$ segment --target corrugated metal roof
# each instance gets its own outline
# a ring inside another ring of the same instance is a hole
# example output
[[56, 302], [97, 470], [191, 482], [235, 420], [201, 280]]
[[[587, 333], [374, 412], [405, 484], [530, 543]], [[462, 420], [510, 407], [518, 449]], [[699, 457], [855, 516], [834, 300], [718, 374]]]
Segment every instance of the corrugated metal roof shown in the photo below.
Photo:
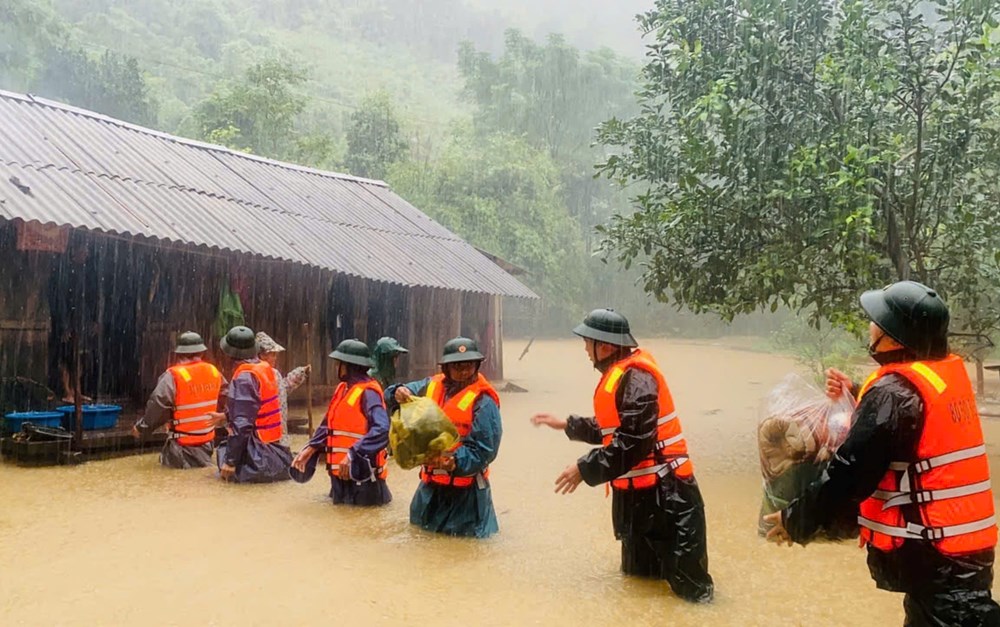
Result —
[[[0, 91], [0, 217], [57, 224], [129, 236], [137, 236], [300, 263], [373, 280], [405, 285], [534, 298], [534, 293], [484, 255], [388, 189], [384, 183], [277, 162], [165, 134], [50, 101]], [[31, 189], [23, 193], [14, 182]]]

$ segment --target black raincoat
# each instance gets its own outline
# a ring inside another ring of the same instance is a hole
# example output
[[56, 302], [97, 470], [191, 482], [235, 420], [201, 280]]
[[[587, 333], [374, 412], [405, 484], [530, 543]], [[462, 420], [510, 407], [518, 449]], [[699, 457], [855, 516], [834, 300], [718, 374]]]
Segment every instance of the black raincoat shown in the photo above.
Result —
[[[807, 544], [819, 532], [836, 526], [846, 519], [857, 517], [860, 503], [873, 493], [892, 461], [917, 461], [916, 452], [924, 421], [924, 404], [918, 391], [903, 375], [889, 374], [879, 379], [864, 396], [855, 411], [853, 425], [849, 435], [822, 476], [782, 513], [785, 528], [796, 543]], [[940, 554], [930, 543], [907, 540], [899, 549], [887, 553], [868, 545], [868, 566], [878, 588], [903, 594], [907, 626], [1000, 625], [1000, 607], [991, 598], [994, 549], [958, 557]], [[911, 519], [920, 519], [915, 507], [903, 515]]]
[[[696, 480], [668, 475], [659, 479], [656, 487], [639, 490], [612, 490], [612, 511], [614, 531], [622, 546], [622, 571], [627, 574], [667, 580], [675, 593], [685, 600], [703, 602], [713, 599], [714, 586], [708, 567], [706, 525], [703, 501]], [[608, 482], [629, 471], [652, 452], [656, 442], [658, 411], [658, 394], [656, 379], [644, 370], [628, 369], [615, 393], [621, 423], [609, 445], [592, 450], [577, 461], [585, 483], [595, 486]], [[600, 428], [594, 417], [570, 416], [566, 431], [569, 439], [595, 444], [602, 444]], [[598, 369], [604, 371], [613, 363], [625, 357], [625, 353], [598, 364]]]

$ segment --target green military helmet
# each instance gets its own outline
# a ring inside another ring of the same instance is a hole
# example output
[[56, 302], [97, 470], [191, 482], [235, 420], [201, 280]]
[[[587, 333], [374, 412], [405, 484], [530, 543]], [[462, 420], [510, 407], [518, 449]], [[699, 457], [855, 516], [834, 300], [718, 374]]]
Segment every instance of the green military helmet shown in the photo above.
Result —
[[201, 336], [197, 332], [188, 331], [178, 334], [177, 341], [174, 351], [177, 354], [196, 354], [205, 352], [208, 350]]
[[582, 337], [610, 344], [629, 348], [639, 346], [631, 334], [629, 323], [623, 315], [613, 310], [613, 309], [594, 309], [587, 315], [582, 323], [573, 329], [573, 333]]
[[240, 360], [250, 359], [257, 357], [259, 353], [259, 349], [254, 332], [250, 328], [243, 326], [235, 326], [220, 340], [220, 345], [224, 353], [233, 359]]
[[442, 365], [461, 362], [476, 361], [480, 362], [485, 360], [485, 356], [479, 351], [477, 343], [471, 339], [463, 337], [457, 337], [448, 341], [444, 346], [442, 356], [438, 363]]
[[936, 291], [920, 283], [912, 281], [900, 281], [879, 290], [869, 290], [860, 296], [861, 306], [871, 319], [887, 334], [912, 352], [919, 359], [942, 358], [948, 355], [948, 341], [947, 336], [950, 319], [948, 308]]
[[371, 352], [368, 346], [363, 342], [357, 339], [348, 339], [339, 343], [335, 349], [329, 356], [344, 363], [357, 365], [371, 368], [374, 364], [371, 358]]

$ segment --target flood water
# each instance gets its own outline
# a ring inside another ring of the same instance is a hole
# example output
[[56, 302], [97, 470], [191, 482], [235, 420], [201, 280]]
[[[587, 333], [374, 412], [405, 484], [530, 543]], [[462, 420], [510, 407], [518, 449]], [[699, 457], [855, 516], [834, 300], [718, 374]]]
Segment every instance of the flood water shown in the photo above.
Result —
[[[391, 467], [389, 482], [395, 498], [390, 506], [372, 511], [333, 507], [326, 496], [328, 481], [319, 474], [307, 485], [238, 486], [221, 484], [210, 471], [172, 471], [160, 468], [154, 454], [67, 467], [26, 469], [0, 464], [0, 620], [1, 624], [92, 625], [302, 625], [306, 624], [467, 625], [901, 625], [901, 596], [875, 590], [865, 565], [865, 553], [852, 542], [789, 548], [767, 545], [755, 535], [760, 486], [754, 432], [758, 399], [796, 364], [788, 358], [705, 344], [657, 340], [646, 344], [663, 366], [683, 422], [708, 511], [710, 566], [717, 588], [715, 603], [696, 607], [675, 599], [665, 582], [626, 578], [619, 574], [619, 547], [611, 532], [610, 503], [602, 490], [582, 486], [574, 495], [553, 495], [552, 480], [586, 448], [556, 432], [532, 428], [527, 418], [536, 411], [588, 413], [597, 374], [590, 368], [580, 341], [536, 342], [522, 361], [517, 361], [525, 342], [506, 343], [506, 377], [530, 392], [502, 394], [504, 440], [491, 477], [502, 532], [488, 541], [461, 540], [429, 535], [408, 525], [408, 501], [418, 480], [416, 472]], [[997, 469], [998, 422], [984, 420], [992, 468]], [[306, 437], [296, 436], [293, 447], [301, 447]]]

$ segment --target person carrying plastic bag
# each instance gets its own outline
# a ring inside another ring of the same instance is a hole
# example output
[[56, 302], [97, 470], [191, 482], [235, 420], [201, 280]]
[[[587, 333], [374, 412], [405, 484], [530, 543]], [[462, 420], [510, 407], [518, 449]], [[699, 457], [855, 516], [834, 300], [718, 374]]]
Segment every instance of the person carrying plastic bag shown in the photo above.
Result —
[[987, 456], [974, 392], [962, 359], [948, 351], [949, 310], [937, 292], [920, 283], [905, 281], [861, 294], [861, 306], [871, 319], [869, 353], [880, 366], [860, 387], [832, 368], [827, 373], [827, 395], [839, 396], [845, 387], [859, 397], [850, 433], [822, 477], [783, 510], [764, 518], [772, 527], [767, 538], [778, 543], [807, 543], [844, 511], [857, 516], [872, 578], [880, 589], [904, 593], [905, 625], [1000, 625], [1000, 608], [991, 595], [997, 531]]
[[446, 342], [439, 364], [442, 372], [434, 377], [391, 387], [386, 391], [386, 400], [392, 410], [416, 396], [424, 396], [435, 401], [454, 425], [461, 438], [456, 449], [422, 466], [420, 483], [411, 502], [410, 521], [426, 530], [449, 535], [485, 538], [499, 531], [489, 479], [489, 465], [497, 456], [502, 434], [499, 397], [492, 385], [478, 372], [485, 358], [472, 339], [458, 337]]

